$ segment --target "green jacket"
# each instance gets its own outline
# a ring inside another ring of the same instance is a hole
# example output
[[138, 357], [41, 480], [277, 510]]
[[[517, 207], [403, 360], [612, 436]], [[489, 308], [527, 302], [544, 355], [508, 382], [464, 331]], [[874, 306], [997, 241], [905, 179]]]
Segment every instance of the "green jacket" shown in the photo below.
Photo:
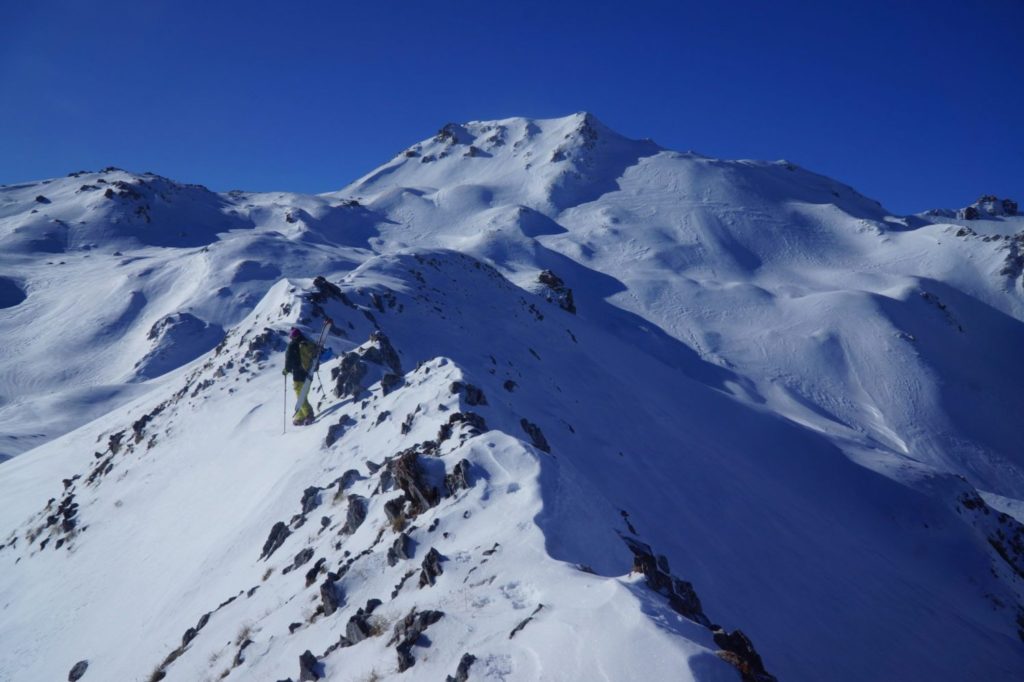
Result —
[[286, 351], [284, 373], [292, 373], [294, 381], [302, 382], [306, 380], [316, 352], [316, 345], [303, 336], [291, 340]]

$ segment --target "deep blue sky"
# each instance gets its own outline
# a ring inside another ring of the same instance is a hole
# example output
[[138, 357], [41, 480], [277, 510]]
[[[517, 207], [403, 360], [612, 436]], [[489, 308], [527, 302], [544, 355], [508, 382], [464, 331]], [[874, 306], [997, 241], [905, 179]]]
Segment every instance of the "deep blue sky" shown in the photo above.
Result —
[[1024, 199], [1024, 0], [924, 0], [667, 2], [384, 0], [364, 2], [134, 0], [22, 2], [8, 1], [0, 18], [0, 184], [42, 178], [111, 165], [152, 172], [218, 189], [327, 191], [339, 188], [450, 121], [526, 116], [551, 118], [586, 109], [627, 137], [651, 137], [666, 147], [728, 158], [787, 159], [844, 181], [899, 213], [967, 204], [984, 191]]

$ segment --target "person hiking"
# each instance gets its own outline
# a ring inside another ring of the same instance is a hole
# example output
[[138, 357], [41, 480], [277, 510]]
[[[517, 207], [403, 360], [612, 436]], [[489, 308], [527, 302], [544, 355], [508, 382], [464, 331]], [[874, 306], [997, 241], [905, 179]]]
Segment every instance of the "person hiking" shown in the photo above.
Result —
[[[316, 344], [306, 338], [298, 328], [293, 327], [289, 334], [290, 342], [287, 348], [285, 358], [285, 368], [281, 371], [283, 375], [292, 374], [294, 390], [297, 398], [301, 395], [304, 384], [308, 377], [308, 372], [313, 363], [317, 348]], [[313, 408], [306, 397], [293, 420], [295, 426], [313, 424], [314, 416]]]

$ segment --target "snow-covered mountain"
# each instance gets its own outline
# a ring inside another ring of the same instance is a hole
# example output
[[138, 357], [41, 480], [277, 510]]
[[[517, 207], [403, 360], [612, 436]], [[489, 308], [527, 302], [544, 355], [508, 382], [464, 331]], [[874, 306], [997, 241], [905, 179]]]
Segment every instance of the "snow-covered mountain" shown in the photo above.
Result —
[[[0, 454], [14, 457], [0, 468], [0, 680], [372, 680], [377, 679], [586, 680], [1014, 680], [1024, 672], [1024, 396], [1024, 367], [1015, 357], [1024, 339], [1024, 222], [1012, 201], [997, 201], [1001, 210], [895, 216], [849, 187], [786, 162], [722, 161], [622, 137], [586, 113], [562, 119], [452, 123], [349, 186], [328, 195], [225, 193], [114, 169], [0, 189]], [[318, 331], [328, 315], [335, 358], [323, 365], [314, 426], [282, 428], [290, 404], [280, 372], [289, 327]]]

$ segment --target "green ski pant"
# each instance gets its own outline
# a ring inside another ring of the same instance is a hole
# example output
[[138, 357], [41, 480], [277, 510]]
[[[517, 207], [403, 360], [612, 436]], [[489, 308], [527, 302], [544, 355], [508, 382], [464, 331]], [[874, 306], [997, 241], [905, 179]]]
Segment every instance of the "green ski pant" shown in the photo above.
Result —
[[[302, 420], [313, 416], [313, 409], [307, 398], [293, 418], [296, 420]], [[304, 385], [304, 381], [293, 381], [293, 385], [297, 398], [301, 393]]]

